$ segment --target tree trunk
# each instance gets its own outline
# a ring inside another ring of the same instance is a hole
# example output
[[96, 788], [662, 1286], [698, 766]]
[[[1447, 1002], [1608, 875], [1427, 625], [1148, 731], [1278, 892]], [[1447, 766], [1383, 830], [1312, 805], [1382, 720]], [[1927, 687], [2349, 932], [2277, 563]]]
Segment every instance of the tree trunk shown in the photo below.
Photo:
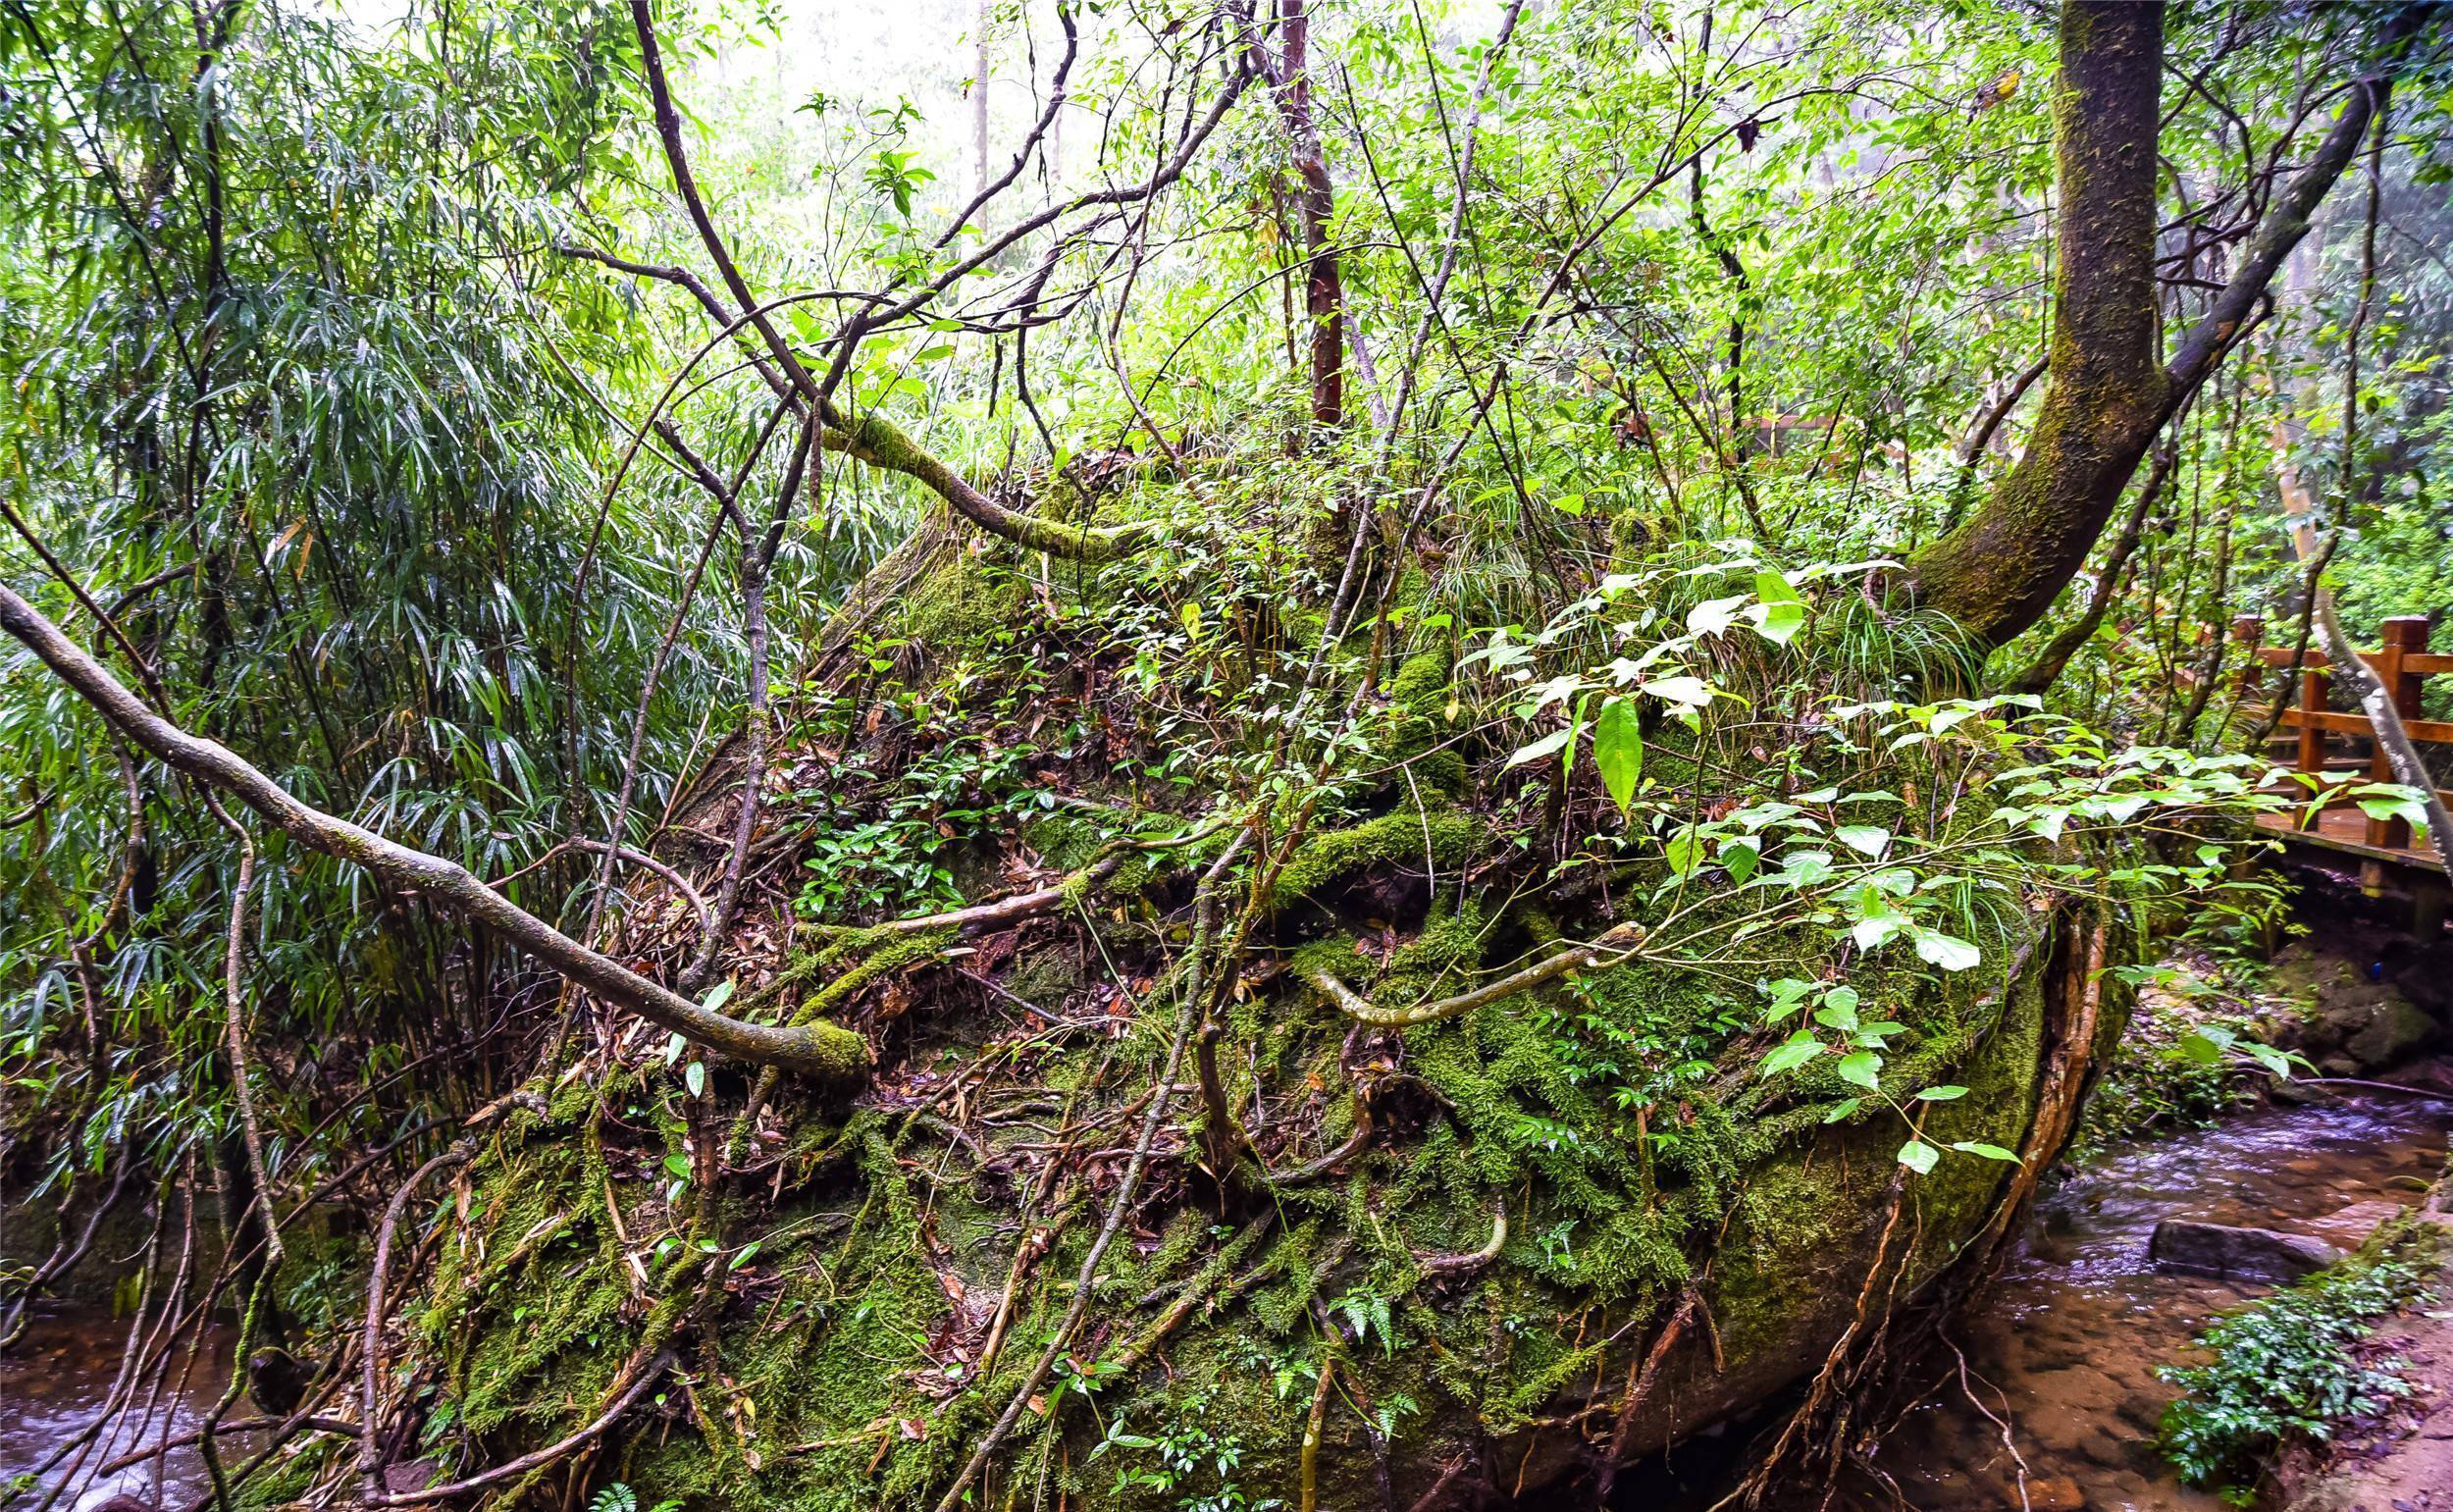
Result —
[[[2050, 387], [2023, 458], [1973, 516], [1910, 561], [1906, 587], [1913, 600], [1946, 612], [1983, 646], [2001, 646], [2039, 621], [2086, 559], [2134, 471], [2163, 426], [2239, 338], [2284, 258], [2307, 233], [2313, 212], [2352, 159], [2389, 86], [2380, 72], [2364, 77], [2345, 98], [2341, 114], [2303, 169], [2274, 200], [2240, 252], [2232, 276], [2163, 366], [2156, 363], [2157, 183], [2163, 6], [2122, 0], [2068, 0], [2061, 24], [2061, 92], [2056, 104], [2059, 222], [2054, 332], [2048, 361]], [[2390, 62], [2425, 24], [2415, 7], [2387, 25], [2382, 49]]]
[[2156, 359], [2156, 193], [2163, 5], [2122, 0], [2073, 0], [2062, 13], [2060, 94], [2056, 102], [2060, 224], [2048, 391], [2025, 454], [1981, 509], [1916, 558], [1910, 568], [1917, 600], [1944, 610], [1985, 645], [2001, 645], [2040, 619], [2085, 560], [2162, 420], [2167, 379]]

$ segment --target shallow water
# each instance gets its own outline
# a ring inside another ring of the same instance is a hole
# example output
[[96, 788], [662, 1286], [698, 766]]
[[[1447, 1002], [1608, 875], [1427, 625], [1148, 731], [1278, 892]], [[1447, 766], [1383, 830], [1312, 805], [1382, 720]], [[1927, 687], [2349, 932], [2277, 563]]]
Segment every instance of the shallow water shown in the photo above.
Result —
[[[2118, 1151], [2066, 1177], [2041, 1201], [1999, 1282], [1954, 1335], [1968, 1364], [1974, 1394], [2012, 1428], [2034, 1512], [2222, 1512], [2217, 1496], [2180, 1486], [2154, 1447], [2155, 1431], [2174, 1389], [2155, 1377], [2155, 1367], [2186, 1360], [2189, 1340], [2218, 1312], [2271, 1288], [2161, 1274], [2147, 1262], [2147, 1245], [2156, 1222], [2166, 1217], [2319, 1233], [2347, 1248], [2357, 1243], [2365, 1228], [2328, 1232], [2322, 1222], [2355, 1202], [2416, 1203], [2420, 1195], [2392, 1177], [2435, 1175], [2453, 1125], [2453, 1105], [2395, 1094], [2367, 1094], [2341, 1106], [2267, 1109]], [[1997, 1425], [1971, 1406], [1955, 1380], [1947, 1380], [1883, 1440], [1874, 1460], [1919, 1512], [2018, 1508], [2017, 1468]], [[1952, 1365], [1947, 1354], [1923, 1367], [1929, 1380]]]
[[[85, 1447], [46, 1470], [46, 1464], [96, 1421], [117, 1378], [127, 1343], [128, 1324], [100, 1304], [37, 1304], [24, 1340], [0, 1360], [0, 1489], [24, 1475], [36, 1474], [38, 1487], [12, 1505], [35, 1509], [54, 1488], [67, 1485], [52, 1506], [62, 1512], [95, 1505], [115, 1494], [130, 1494], [156, 1505], [180, 1506], [203, 1496], [210, 1488], [205, 1466], [195, 1448], [178, 1448], [108, 1475], [97, 1473], [104, 1464], [197, 1428], [230, 1378], [228, 1330], [215, 1329], [191, 1365], [185, 1350], [175, 1351], [157, 1396], [151, 1383]], [[225, 1437], [225, 1456], [242, 1452], [243, 1439]], [[231, 1416], [251, 1415], [242, 1400]]]

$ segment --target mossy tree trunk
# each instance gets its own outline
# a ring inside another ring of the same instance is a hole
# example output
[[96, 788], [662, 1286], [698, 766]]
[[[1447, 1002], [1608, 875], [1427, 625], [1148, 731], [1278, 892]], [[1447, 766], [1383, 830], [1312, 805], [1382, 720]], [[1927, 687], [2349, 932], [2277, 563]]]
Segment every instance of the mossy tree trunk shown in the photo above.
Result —
[[[1906, 585], [1915, 600], [1946, 612], [1982, 644], [1999, 647], [2041, 620], [2085, 560], [2159, 431], [2245, 332], [2280, 262], [2307, 232], [2311, 215], [2348, 164], [2388, 88], [2381, 72], [2362, 78], [2345, 98], [2341, 114], [2303, 169], [2274, 199], [2237, 257], [2233, 274], [2166, 360], [2158, 360], [2157, 189], [2164, 8], [2159, 0], [2069, 0], [2061, 14], [2057, 129], [2058, 258], [2048, 391], [2023, 456], [1974, 515], [1913, 558]], [[2413, 7], [2395, 15], [2382, 28], [2380, 53], [2388, 63], [2424, 26]]]
[[2048, 391], [2024, 454], [1984, 506], [1913, 562], [1914, 592], [1987, 644], [2001, 644], [2041, 618], [2085, 559], [2160, 424], [2167, 383], [2156, 350], [2157, 140], [2163, 48], [2163, 5], [2125, 0], [2077, 0], [2062, 12], [2057, 124], [2058, 256]]

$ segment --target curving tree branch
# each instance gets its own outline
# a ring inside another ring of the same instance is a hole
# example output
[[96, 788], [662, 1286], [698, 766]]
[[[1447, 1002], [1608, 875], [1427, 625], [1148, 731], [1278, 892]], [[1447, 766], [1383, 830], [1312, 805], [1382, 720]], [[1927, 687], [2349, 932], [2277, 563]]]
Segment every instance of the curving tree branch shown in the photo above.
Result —
[[446, 859], [412, 849], [301, 802], [227, 747], [189, 733], [155, 713], [20, 595], [0, 583], [0, 625], [129, 740], [193, 780], [237, 799], [301, 845], [362, 866], [396, 887], [421, 893], [449, 911], [487, 926], [597, 996], [710, 1050], [837, 1084], [864, 1078], [871, 1057], [861, 1036], [827, 1021], [794, 1028], [755, 1024], [716, 1014], [579, 943], [496, 894], [469, 871]]

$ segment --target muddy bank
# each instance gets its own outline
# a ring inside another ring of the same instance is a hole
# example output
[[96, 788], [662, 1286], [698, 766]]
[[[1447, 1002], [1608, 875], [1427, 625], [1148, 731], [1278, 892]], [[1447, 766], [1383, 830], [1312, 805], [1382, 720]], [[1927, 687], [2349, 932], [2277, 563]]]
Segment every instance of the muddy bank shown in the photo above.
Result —
[[[2399, 1371], [2417, 1387], [2411, 1394], [2346, 1426], [2327, 1446], [2294, 1445], [2275, 1466], [2270, 1502], [2295, 1512], [2436, 1512], [2453, 1505], [2453, 1314], [2444, 1306], [2453, 1296], [2453, 1244], [2440, 1240], [2431, 1294], [2380, 1324], [2366, 1347], [2377, 1355], [2400, 1362]], [[2447, 1172], [2421, 1205], [2422, 1216], [2453, 1236], [2453, 1171]]]

